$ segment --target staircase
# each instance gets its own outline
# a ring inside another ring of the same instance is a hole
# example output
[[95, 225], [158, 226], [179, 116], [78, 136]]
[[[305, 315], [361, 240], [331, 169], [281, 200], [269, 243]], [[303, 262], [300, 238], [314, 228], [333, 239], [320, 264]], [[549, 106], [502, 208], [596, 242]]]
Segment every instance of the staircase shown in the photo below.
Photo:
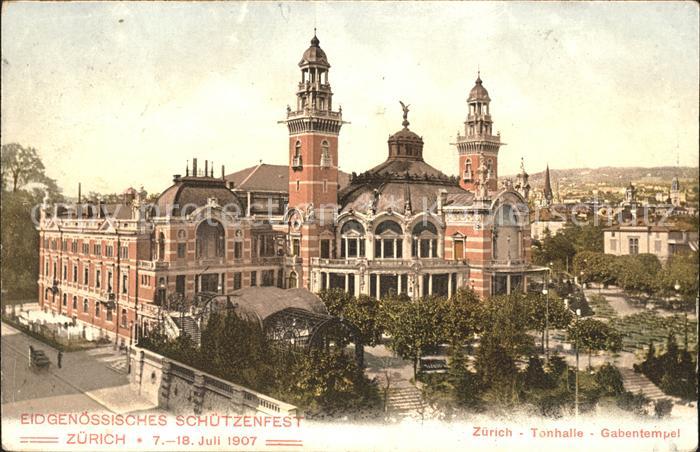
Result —
[[651, 381], [646, 376], [641, 373], [636, 373], [633, 369], [625, 368], [619, 368], [622, 377], [625, 390], [636, 394], [640, 392], [646, 397], [653, 401], [661, 399], [668, 399], [677, 400], [677, 398], [672, 396], [667, 395]]
[[390, 387], [387, 396], [387, 412], [399, 414], [407, 414], [421, 410], [424, 406], [423, 403], [421, 391], [407, 381], [399, 381], [394, 384], [394, 386]]
[[173, 315], [171, 318], [180, 330], [184, 331], [184, 334], [188, 335], [195, 343], [195, 344], [199, 345], [201, 340], [201, 332], [196, 320], [190, 316], [181, 317], [178, 315]]

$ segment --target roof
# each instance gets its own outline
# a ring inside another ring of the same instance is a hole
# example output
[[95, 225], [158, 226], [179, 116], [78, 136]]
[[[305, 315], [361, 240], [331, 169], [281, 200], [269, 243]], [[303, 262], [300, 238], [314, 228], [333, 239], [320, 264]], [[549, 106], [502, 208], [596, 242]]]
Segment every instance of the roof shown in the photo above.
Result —
[[[286, 165], [277, 165], [260, 163], [260, 164], [246, 168], [231, 174], [225, 176], [226, 181], [233, 182], [233, 189], [248, 191], [255, 191], [288, 192], [289, 176], [289, 167]], [[338, 180], [341, 189], [349, 184], [350, 175], [339, 170], [338, 175]]]
[[294, 308], [304, 310], [315, 314], [328, 315], [328, 311], [319, 297], [306, 289], [296, 288], [286, 290], [274, 287], [249, 287], [234, 291], [229, 294], [229, 298], [240, 314], [252, 315], [263, 321], [268, 317], [277, 312], [290, 308]]
[[481, 78], [479, 74], [475, 82], [475, 86], [471, 90], [469, 94], [468, 101], [475, 101], [479, 100], [486, 101], [491, 101], [487, 90], [483, 86]]
[[156, 216], [164, 216], [176, 214], [177, 210], [181, 208], [187, 208], [188, 211], [207, 205], [209, 199], [214, 198], [219, 205], [227, 208], [227, 210], [233, 213], [241, 211], [241, 205], [234, 193], [229, 190], [226, 186], [226, 181], [220, 178], [187, 176], [183, 177], [177, 176], [174, 179], [174, 184], [164, 191], [158, 198], [155, 204], [157, 209]]
[[326, 68], [330, 67], [325, 53], [319, 46], [320, 42], [315, 33], [314, 36], [310, 42], [311, 46], [305, 51], [299, 65], [301, 67], [311, 64], [322, 66], [326, 67]]

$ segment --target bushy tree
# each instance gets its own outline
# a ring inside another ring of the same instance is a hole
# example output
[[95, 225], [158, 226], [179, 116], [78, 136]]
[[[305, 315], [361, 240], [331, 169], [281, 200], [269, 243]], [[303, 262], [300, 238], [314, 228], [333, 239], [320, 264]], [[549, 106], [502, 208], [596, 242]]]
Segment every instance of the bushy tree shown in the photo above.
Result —
[[616, 259], [615, 273], [618, 286], [629, 292], [650, 295], [655, 292], [657, 285], [657, 278], [661, 268], [661, 264], [657, 256], [650, 254], [639, 254], [637, 255], [630, 255], [618, 256]]
[[362, 344], [373, 346], [380, 343], [383, 330], [383, 326], [381, 321], [380, 304], [376, 299], [363, 294], [355, 297], [341, 289], [328, 289], [320, 292], [319, 295], [326, 306], [330, 314], [343, 319], [355, 327], [359, 331]]
[[613, 327], [602, 321], [590, 318], [585, 318], [572, 323], [568, 330], [568, 334], [572, 341], [576, 343], [578, 347], [582, 347], [588, 350], [588, 366], [591, 367], [591, 358], [593, 350], [619, 351], [622, 346], [622, 337]]
[[434, 297], [411, 300], [403, 295], [382, 299], [382, 322], [386, 331], [391, 337], [389, 345], [391, 349], [404, 359], [409, 359], [413, 362], [414, 379], [417, 373], [418, 362], [424, 351], [429, 348], [434, 348], [444, 341], [444, 330], [442, 326], [442, 307], [443, 299]]
[[580, 251], [575, 257], [573, 263], [573, 267], [575, 275], [582, 275], [582, 282], [593, 282], [605, 285], [614, 284], [616, 281], [616, 273], [615, 256], [600, 252], [586, 251]]
[[[691, 307], [698, 292], [698, 282], [699, 268], [698, 253], [686, 255], [671, 255], [657, 276], [657, 290], [660, 296], [672, 296], [679, 295], [679, 306], [685, 308]], [[677, 292], [675, 288], [676, 283], [680, 286]]]
[[472, 339], [474, 334], [480, 331], [479, 318], [482, 301], [472, 289], [460, 289], [451, 297], [440, 304], [442, 310], [441, 314], [444, 333], [444, 337], [452, 344], [453, 348], [458, 348]]
[[529, 327], [540, 332], [542, 339], [542, 349], [544, 352], [545, 340], [545, 330], [547, 326], [551, 329], [563, 329], [568, 327], [574, 317], [570, 311], [559, 297], [553, 297], [551, 294], [545, 295], [538, 293], [529, 293], [526, 297], [528, 313], [528, 317]]
[[618, 395], [624, 392], [624, 386], [621, 374], [616, 367], [609, 363], [606, 363], [600, 367], [596, 373], [595, 379], [597, 383], [604, 392], [609, 395]]

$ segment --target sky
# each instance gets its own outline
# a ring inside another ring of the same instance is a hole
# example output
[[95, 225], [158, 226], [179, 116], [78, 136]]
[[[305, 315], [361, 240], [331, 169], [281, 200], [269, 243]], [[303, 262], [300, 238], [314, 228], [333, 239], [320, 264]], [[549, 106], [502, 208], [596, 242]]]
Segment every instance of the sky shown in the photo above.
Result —
[[298, 63], [316, 28], [320, 44], [328, 56], [335, 105], [342, 105], [344, 121], [339, 140], [339, 163], [343, 172], [364, 171], [387, 159], [387, 137], [401, 128], [402, 114], [399, 99], [410, 105], [410, 128], [425, 139], [424, 159], [445, 173], [457, 174], [457, 153], [452, 144], [467, 115], [466, 99], [479, 70], [490, 95], [492, 119], [505, 144], [499, 154], [499, 174], [516, 174], [522, 157], [529, 173], [541, 172], [548, 163], [553, 168], [620, 166], [698, 165], [699, 67], [698, 5], [694, 2], [400, 2], [180, 2], [166, 3], [152, 2], [15, 2], [2, 4], [2, 76], [1, 143], [15, 142], [37, 148], [50, 176], [56, 179], [66, 195], [75, 197], [79, 181], [84, 191], [119, 192], [130, 186], [156, 192], [164, 190], [193, 157], [226, 166], [227, 173], [262, 162], [286, 165], [288, 157], [287, 129], [282, 123], [287, 104], [295, 105], [295, 87], [300, 78]]

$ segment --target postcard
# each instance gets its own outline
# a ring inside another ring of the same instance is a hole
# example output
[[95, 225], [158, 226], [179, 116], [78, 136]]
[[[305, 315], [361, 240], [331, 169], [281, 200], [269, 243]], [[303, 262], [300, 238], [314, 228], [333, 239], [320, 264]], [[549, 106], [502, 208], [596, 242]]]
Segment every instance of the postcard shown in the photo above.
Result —
[[698, 447], [698, 386], [699, 66], [698, 5], [687, 2], [198, 2], [4, 2], [2, 6], [1, 202], [2, 238], [2, 448], [15, 451], [280, 451], [569, 450], [692, 451]]

